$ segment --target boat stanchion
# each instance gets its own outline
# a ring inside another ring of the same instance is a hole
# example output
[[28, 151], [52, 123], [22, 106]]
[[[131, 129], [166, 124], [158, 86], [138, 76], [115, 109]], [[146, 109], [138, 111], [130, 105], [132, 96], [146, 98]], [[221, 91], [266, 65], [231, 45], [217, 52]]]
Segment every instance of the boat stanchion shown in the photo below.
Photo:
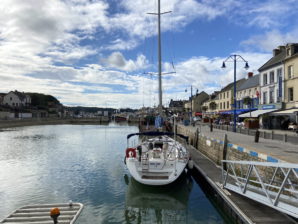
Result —
[[52, 208], [50, 212], [50, 215], [54, 222], [54, 224], [57, 224], [58, 222], [58, 218], [60, 214], [60, 212], [59, 208]]

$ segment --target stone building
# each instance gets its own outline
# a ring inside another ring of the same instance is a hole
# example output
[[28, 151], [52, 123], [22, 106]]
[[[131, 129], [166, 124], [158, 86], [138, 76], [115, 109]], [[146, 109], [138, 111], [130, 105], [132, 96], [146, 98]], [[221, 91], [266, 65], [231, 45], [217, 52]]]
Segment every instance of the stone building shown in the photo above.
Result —
[[287, 44], [285, 47], [286, 55], [284, 61], [284, 69], [285, 73], [284, 80], [284, 95], [285, 109], [294, 108], [298, 108], [298, 44], [296, 43], [294, 44]]

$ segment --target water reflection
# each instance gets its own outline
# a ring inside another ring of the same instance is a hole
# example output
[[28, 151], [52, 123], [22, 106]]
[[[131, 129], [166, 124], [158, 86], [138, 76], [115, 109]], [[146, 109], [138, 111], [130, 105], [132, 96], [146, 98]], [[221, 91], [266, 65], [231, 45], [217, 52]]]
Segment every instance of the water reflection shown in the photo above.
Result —
[[193, 181], [190, 176], [185, 173], [177, 181], [170, 185], [160, 187], [152, 186], [148, 186], [141, 184], [137, 182], [132, 178], [126, 175], [124, 176], [125, 182], [129, 185], [126, 192], [125, 205], [125, 219], [126, 223], [187, 223], [187, 215], [189, 196], [193, 186]]

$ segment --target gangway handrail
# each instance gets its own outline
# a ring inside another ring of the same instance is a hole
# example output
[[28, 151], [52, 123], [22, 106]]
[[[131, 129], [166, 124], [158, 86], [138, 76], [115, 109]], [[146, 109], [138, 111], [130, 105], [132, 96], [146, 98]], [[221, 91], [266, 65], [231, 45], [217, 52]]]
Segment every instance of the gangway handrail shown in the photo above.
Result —
[[244, 161], [222, 160], [222, 186], [237, 193], [273, 208], [279, 211], [298, 218], [298, 164], [286, 163], [263, 162], [251, 161]]
[[265, 162], [249, 161], [240, 161], [226, 160], [222, 160], [223, 163], [232, 163], [237, 164], [250, 165], [267, 166], [276, 167], [291, 168], [298, 169], [298, 164], [291, 163], [279, 162]]

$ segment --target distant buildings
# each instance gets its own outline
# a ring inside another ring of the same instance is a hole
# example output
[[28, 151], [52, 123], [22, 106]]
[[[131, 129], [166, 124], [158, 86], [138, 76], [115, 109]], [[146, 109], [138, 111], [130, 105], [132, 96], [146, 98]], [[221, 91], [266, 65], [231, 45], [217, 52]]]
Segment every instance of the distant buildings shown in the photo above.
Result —
[[7, 94], [3, 96], [2, 105], [13, 107], [15, 108], [19, 108], [29, 106], [31, 103], [31, 98], [30, 96], [25, 94], [26, 93], [18, 92], [16, 89], [15, 91], [11, 91]]

